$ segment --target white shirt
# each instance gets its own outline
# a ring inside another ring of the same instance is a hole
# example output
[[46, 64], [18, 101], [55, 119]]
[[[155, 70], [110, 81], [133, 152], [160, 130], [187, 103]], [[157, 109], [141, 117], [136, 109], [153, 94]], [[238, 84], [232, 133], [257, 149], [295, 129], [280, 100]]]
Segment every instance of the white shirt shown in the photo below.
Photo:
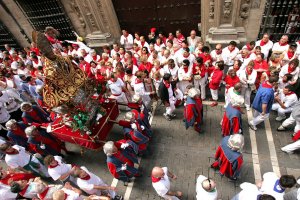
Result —
[[211, 51], [210, 55], [211, 55], [213, 63], [212, 61], [212, 65], [216, 65], [214, 64], [219, 61], [224, 60], [222, 56], [222, 53], [218, 54], [217, 55], [216, 50], [212, 50], [214, 51]]
[[95, 189], [94, 190], [94, 186], [107, 186], [102, 179], [97, 176], [89, 171], [88, 170], [86, 167], [81, 167], [81, 169], [85, 171], [90, 177], [90, 179], [89, 180], [85, 180], [78, 178], [77, 179], [77, 184], [80, 188], [81, 189], [88, 194], [92, 195], [93, 194], [101, 196], [101, 190]]
[[168, 74], [167, 73], [171, 74], [173, 78], [174, 78], [178, 77], [178, 73], [179, 67], [175, 65], [172, 69], [167, 66], [169, 65], [166, 66], [163, 68], [164, 72], [164, 74]]
[[194, 63], [196, 58], [195, 57], [193, 54], [189, 54], [189, 56], [187, 58], [182, 55], [178, 58], [178, 62], [179, 66], [182, 66], [183, 62], [183, 60], [187, 59], [187, 61], [188, 59], [190, 63], [189, 66], [189, 70], [192, 70], [193, 66], [193, 62]]
[[114, 95], [119, 96], [122, 92], [122, 87], [126, 86], [125, 85], [123, 81], [119, 78], [118, 78], [116, 82], [112, 82], [110, 79], [108, 82], [108, 86], [113, 96]]
[[236, 58], [240, 60], [242, 63], [241, 68], [240, 66], [240, 70], [244, 70], [247, 66], [250, 61], [254, 59], [253, 58], [250, 54], [248, 57], [243, 58], [241, 55], [242, 54], [238, 54]]
[[14, 145], [13, 148], [19, 151], [19, 153], [17, 154], [6, 154], [5, 156], [5, 160], [8, 166], [14, 169], [19, 167], [23, 167], [29, 163], [30, 159], [30, 154], [26, 152], [24, 147], [18, 145]]
[[164, 167], [162, 168], [164, 172], [164, 176], [160, 181], [153, 183], [152, 181], [152, 185], [159, 196], [163, 197], [167, 194], [170, 189], [170, 182], [169, 178], [167, 174], [168, 174], [168, 170], [167, 167]]
[[[288, 74], [288, 65], [286, 65], [282, 67], [280, 72], [279, 74], [279, 78], [282, 79], [285, 74]], [[300, 71], [299, 72], [299, 67], [296, 67], [296, 68], [293, 72], [289, 73], [293, 76], [292, 81], [296, 81], [298, 79]]]
[[196, 187], [196, 191], [197, 195], [196, 196], [197, 200], [217, 200], [218, 195], [217, 190], [216, 188], [215, 191], [211, 192], [207, 192], [207, 191], [203, 189], [202, 184], [203, 181], [207, 179], [208, 178], [202, 175], [201, 175], [197, 178]]
[[280, 45], [279, 42], [276, 42], [273, 46], [272, 51], [275, 52], [273, 51], [283, 52], [288, 50], [289, 46], [288, 44], [283, 46]]
[[53, 168], [48, 167], [48, 172], [50, 176], [51, 176], [54, 181], [58, 180], [62, 175], [70, 171], [72, 168], [71, 164], [67, 164], [63, 163], [62, 158], [63, 157], [58, 156], [54, 156], [54, 159], [58, 162], [58, 166], [57, 166]]
[[278, 184], [277, 183], [278, 179], [279, 181], [279, 177], [273, 172], [268, 172], [263, 175], [263, 180], [262, 185], [260, 190], [262, 193], [272, 195], [277, 200], [283, 200], [283, 195], [284, 197], [285, 192], [280, 193], [274, 190], [275, 189], [280, 191], [282, 190]]
[[67, 193], [67, 198], [64, 200], [80, 200], [83, 199], [79, 196], [80, 195], [72, 190], [66, 189], [67, 188], [62, 188], [62, 190], [63, 190], [66, 195]]
[[249, 75], [247, 75], [246, 69], [244, 70], [238, 70], [240, 71], [239, 76], [240, 82], [242, 83], [243, 87], [248, 87], [248, 84], [253, 85], [255, 83], [257, 75], [257, 72], [254, 70], [251, 71], [253, 72]]
[[12, 193], [10, 189], [10, 186], [2, 184], [1, 182], [0, 185], [0, 199], [11, 200], [15, 200], [17, 196], [17, 193]]
[[125, 49], [131, 49], [133, 46], [133, 40], [134, 40], [132, 35], [130, 34], [129, 33], [127, 37], [126, 37], [123, 35], [121, 35], [120, 42], [121, 45], [124, 45]]
[[270, 39], [265, 45], [261, 46], [260, 45], [261, 40], [259, 40], [257, 41], [255, 46], [259, 46], [261, 47], [261, 51], [264, 55], [264, 59], [267, 60], [269, 53], [269, 52], [272, 48], [273, 47], [273, 43]]
[[284, 95], [281, 89], [280, 92], [280, 98], [286, 108], [293, 107], [298, 100], [298, 98], [296, 94], [294, 93], [293, 93], [289, 95]]
[[191, 77], [192, 71], [193, 70], [188, 70], [186, 73], [183, 67], [179, 67], [181, 68], [178, 70], [178, 77], [179, 81], [187, 81], [182, 79], [187, 78]]
[[257, 196], [261, 194], [261, 193], [258, 189], [256, 185], [251, 183], [245, 182], [241, 184], [240, 183], [240, 188], [243, 190], [238, 194], [239, 200], [257, 200]]
[[234, 64], [234, 60], [238, 53], [239, 53], [239, 50], [236, 46], [234, 50], [230, 52], [228, 47], [224, 47], [226, 48], [223, 48], [222, 52], [222, 56], [224, 60], [224, 64], [230, 66]]

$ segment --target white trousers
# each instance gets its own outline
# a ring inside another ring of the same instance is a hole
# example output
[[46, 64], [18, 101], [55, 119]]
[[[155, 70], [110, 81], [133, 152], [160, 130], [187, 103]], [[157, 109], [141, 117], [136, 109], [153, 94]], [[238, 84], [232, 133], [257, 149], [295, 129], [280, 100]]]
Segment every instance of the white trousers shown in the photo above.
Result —
[[251, 92], [252, 92], [250, 88], [248, 87], [242, 87], [241, 94], [244, 98], [245, 102], [246, 103], [244, 103], [247, 108], [251, 107], [250, 106], [250, 102]]
[[291, 126], [296, 122], [296, 125], [294, 131], [294, 132], [298, 132], [296, 131], [300, 130], [300, 121], [297, 122], [296, 121], [293, 117], [292, 116], [291, 114], [290, 117], [283, 121], [282, 126], [286, 128], [290, 126]]
[[269, 113], [264, 115], [263, 115], [259, 112], [255, 110], [253, 115], [253, 119], [252, 122], [254, 126], [255, 126], [261, 123], [265, 120], [269, 118]]
[[108, 98], [114, 99], [119, 103], [123, 103], [127, 104], [128, 102], [127, 98], [126, 97], [124, 92], [122, 92], [121, 95], [117, 96], [112, 95]]
[[299, 140], [295, 142], [294, 142], [283, 147], [282, 150], [287, 151], [285, 152], [290, 153], [300, 148], [300, 140]]
[[170, 106], [166, 107], [166, 114], [169, 115], [173, 114], [174, 110], [175, 110], [175, 106], [176, 98], [172, 97], [169, 99], [169, 102]]
[[292, 108], [290, 107], [289, 107], [285, 109], [281, 107], [279, 103], [274, 103], [272, 106], [272, 110], [276, 111], [278, 112], [278, 116], [281, 117], [285, 117], [286, 115], [284, 114], [288, 113], [291, 113], [292, 112]]
[[179, 81], [178, 84], [179, 89], [181, 90], [183, 94], [185, 93], [186, 89], [187, 86], [193, 83], [189, 82], [190, 81]]
[[211, 89], [210, 90], [212, 97], [213, 100], [216, 101], [218, 100], [218, 89], [215, 90]]
[[206, 86], [205, 81], [206, 83], [206, 78], [204, 77], [198, 80], [194, 80], [194, 87], [198, 89], [199, 88], [201, 92], [201, 98], [204, 99], [206, 98]]

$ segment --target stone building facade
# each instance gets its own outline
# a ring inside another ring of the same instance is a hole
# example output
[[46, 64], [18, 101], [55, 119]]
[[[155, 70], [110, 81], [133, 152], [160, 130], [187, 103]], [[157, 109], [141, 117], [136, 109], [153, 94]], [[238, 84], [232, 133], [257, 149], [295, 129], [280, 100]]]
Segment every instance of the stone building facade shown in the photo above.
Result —
[[[262, 19], [268, 0], [199, 0], [195, 2], [200, 6], [199, 8], [199, 24], [195, 25], [201, 32], [201, 37], [206, 44], [211, 46], [217, 43], [225, 44], [232, 40], [236, 41], [238, 44], [242, 45], [247, 41], [256, 40], [259, 34]], [[63, 19], [70, 25], [69, 30], [72, 30], [84, 38], [88, 45], [92, 47], [100, 47], [106, 45], [111, 45], [114, 41], [118, 41], [121, 33], [121, 29], [118, 18], [118, 13], [116, 12], [114, 4], [118, 3], [118, 0], [51, 0], [57, 3], [58, 7], [64, 14]], [[36, 28], [37, 24], [42, 25], [37, 22], [33, 23], [32, 20], [37, 20], [40, 18], [30, 17], [26, 9], [22, 7], [21, 2], [29, 0], [3, 0], [0, 4], [0, 20], [7, 29], [14, 37], [17, 43], [22, 47], [30, 45], [31, 39], [31, 31]], [[185, 1], [181, 4], [172, 4], [168, 5], [162, 5], [155, 9], [160, 9], [170, 7], [186, 6], [190, 1]], [[36, 5], [43, 6], [42, 1], [32, 0], [31, 2], [37, 1]], [[42, 12], [46, 11], [41, 8]]]

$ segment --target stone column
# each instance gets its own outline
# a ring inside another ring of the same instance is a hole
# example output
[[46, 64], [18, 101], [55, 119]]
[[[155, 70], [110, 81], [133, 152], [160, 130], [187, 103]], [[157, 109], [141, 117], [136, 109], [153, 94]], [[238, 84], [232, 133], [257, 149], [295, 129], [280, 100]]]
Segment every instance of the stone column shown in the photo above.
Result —
[[248, 41], [256, 39], [259, 30], [259, 26], [261, 22], [262, 13], [265, 5], [265, 0], [226, 0], [222, 1], [216, 0], [201, 0], [201, 19], [202, 37], [204, 41], [207, 45], [213, 46], [218, 43], [227, 44], [231, 41], [235, 41], [242, 46]]
[[87, 43], [90, 47], [100, 47], [106, 45], [111, 45], [114, 41], [119, 39], [121, 32], [116, 14], [111, 0], [61, 0], [66, 12], [70, 19], [77, 33], [82, 36], [86, 39]]

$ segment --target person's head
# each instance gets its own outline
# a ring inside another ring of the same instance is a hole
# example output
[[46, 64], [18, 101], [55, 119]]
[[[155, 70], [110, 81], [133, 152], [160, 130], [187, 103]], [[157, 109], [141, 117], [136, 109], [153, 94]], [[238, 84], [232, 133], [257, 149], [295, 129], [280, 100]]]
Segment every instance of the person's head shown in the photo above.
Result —
[[196, 60], [197, 65], [199, 66], [203, 64], [203, 58], [201, 57], [197, 57]]
[[227, 144], [230, 149], [234, 151], [241, 152], [244, 145], [244, 136], [241, 134], [234, 134], [229, 137], [228, 142]]
[[140, 36], [140, 40], [141, 42], [145, 42], [145, 36]]
[[195, 30], [191, 30], [190, 35], [190, 36], [193, 40], [196, 36], [196, 31]]
[[39, 135], [39, 133], [38, 129], [34, 126], [30, 126], [25, 129], [25, 133], [27, 137], [33, 137]]
[[91, 60], [90, 65], [92, 68], [96, 68], [97, 67], [97, 63], [94, 61], [92, 61]]
[[247, 67], [248, 70], [251, 71], [253, 70], [255, 64], [254, 61], [251, 60], [248, 64]]
[[119, 54], [124, 55], [125, 54], [125, 50], [124, 46], [121, 46], [119, 49]]
[[117, 53], [119, 50], [119, 44], [117, 43], [113, 43], [113, 48]]
[[14, 151], [14, 147], [13, 149], [9, 143], [4, 143], [0, 145], [0, 150], [3, 152], [9, 152], [7, 153], [12, 152]]
[[133, 112], [129, 111], [130, 112], [126, 112], [124, 118], [124, 120], [130, 122], [134, 122], [135, 120], [135, 116]]
[[248, 49], [247, 48], [243, 48], [245, 49], [242, 49], [241, 54], [243, 57], [247, 57], [249, 54], [250, 53]]
[[280, 54], [274, 53], [272, 53], [270, 57], [270, 60], [275, 63], [278, 63], [280, 60]]
[[256, 55], [261, 53], [261, 47], [260, 46], [256, 46], [255, 49], [255, 53]]
[[18, 126], [17, 125], [17, 121], [14, 119], [10, 119], [10, 120], [6, 122], [5, 126], [7, 130], [16, 130]]
[[169, 57], [171, 53], [170, 54], [170, 50], [167, 49], [165, 50], [163, 56], [164, 54], [164, 57], [168, 58]]
[[228, 47], [230, 51], [232, 51], [236, 48], [237, 44], [235, 41], [230, 41]]
[[118, 151], [117, 147], [115, 146], [113, 141], [109, 141], [105, 143], [103, 147], [103, 149], [104, 153], [108, 156], [112, 156], [114, 154]]
[[140, 35], [139, 32], [135, 32], [134, 35], [135, 39], [139, 40], [140, 39]]
[[283, 94], [286, 95], [290, 94], [293, 90], [291, 89], [293, 89], [291, 85], [288, 85], [284, 87], [283, 90]]
[[182, 29], [178, 29], [177, 31], [176, 29], [176, 37], [180, 37], [182, 35], [181, 30]]
[[66, 194], [65, 194], [64, 190], [57, 190], [53, 193], [52, 198], [54, 200], [65, 200], [66, 198], [65, 199]]
[[218, 61], [217, 63], [216, 61], [215, 68], [218, 69], [223, 70], [224, 68], [224, 61]]
[[168, 62], [168, 67], [171, 68], [171, 69], [175, 67], [175, 63], [174, 59], [169, 59]]
[[74, 176], [79, 178], [82, 179], [88, 176], [89, 175], [85, 170], [78, 168], [76, 168], [73, 174]]
[[280, 40], [279, 42], [282, 44], [284, 44], [288, 42], [288, 36], [287, 35], [283, 35]]
[[129, 33], [128, 32], [127, 30], [122, 30], [122, 32], [123, 36], [127, 37]]
[[235, 77], [236, 75], [236, 71], [234, 69], [230, 69], [229, 71], [228, 69], [228, 75], [231, 77]]
[[256, 54], [256, 61], [261, 62], [264, 58], [264, 54], [262, 53], [258, 54]]
[[215, 51], [219, 54], [222, 50], [222, 44], [217, 44], [215, 48]]
[[183, 40], [181, 44], [181, 47], [184, 48], [188, 48], [188, 44], [187, 40]]
[[187, 48], [183, 48], [183, 56], [188, 57], [189, 56], [189, 52], [190, 52], [189, 48], [185, 47]]
[[148, 48], [147, 47], [143, 47], [142, 49], [142, 53], [145, 54], [149, 54]]
[[58, 162], [56, 161], [53, 155], [47, 155], [44, 159], [44, 164], [47, 166], [53, 166], [57, 165]]
[[289, 67], [293, 68], [297, 68], [299, 65], [299, 60], [296, 58], [295, 58], [289, 62]]
[[85, 57], [79, 57], [79, 63], [81, 64], [85, 64], [86, 62], [84, 58]]
[[279, 77], [277, 76], [272, 76], [272, 74], [269, 78], [268, 82], [274, 86], [278, 83]]
[[188, 93], [187, 91], [188, 96], [192, 98], [199, 97], [200, 95], [200, 90], [196, 88], [193, 87], [193, 88], [188, 89]]
[[290, 46], [289, 47], [288, 52], [294, 53], [295, 52], [297, 48], [297, 44], [296, 43], [292, 43], [288, 45]]
[[240, 83], [236, 83], [234, 86], [234, 90], [239, 93], [241, 93], [242, 88], [242, 84]]
[[285, 74], [282, 78], [283, 82], [285, 83], [292, 80], [293, 76], [294, 75], [287, 73], [289, 74]]
[[23, 102], [20, 107], [21, 111], [24, 112], [28, 112], [32, 110], [32, 104], [28, 102]]
[[279, 183], [282, 188], [292, 188], [296, 183], [297, 182], [294, 176], [292, 175], [282, 175], [279, 180]]
[[252, 50], [255, 46], [255, 41], [251, 41], [249, 44], [249, 45]]
[[130, 76], [131, 74], [132, 76], [132, 68], [126, 68], [125, 70], [125, 74]]
[[161, 178], [165, 176], [165, 174], [162, 168], [157, 166], [155, 166], [152, 170], [151, 176], [155, 178]]
[[208, 55], [210, 51], [209, 47], [207, 46], [203, 46], [202, 51], [204, 54], [204, 55]]
[[257, 200], [277, 200], [272, 196], [267, 194], [263, 194], [259, 196]]
[[167, 82], [171, 82], [171, 76], [172, 78], [171, 74], [167, 73], [163, 75], [163, 80]]
[[265, 42], [268, 42], [269, 40], [269, 34], [265, 33], [263, 36], [262, 40]]
[[240, 68], [242, 64], [243, 63], [239, 60], [235, 60], [234, 62], [233, 69], [236, 71], [238, 71]]
[[28, 183], [28, 181], [26, 180], [17, 180], [19, 181], [15, 181], [11, 182], [10, 187], [11, 185], [11, 192], [14, 193], [18, 193], [22, 191], [26, 186]]
[[168, 48], [172, 48], [173, 46], [173, 40], [168, 40], [167, 42], [167, 46]]
[[215, 181], [211, 180], [213, 179], [208, 178], [204, 180], [201, 185], [203, 189], [207, 192], [215, 192], [216, 190], [216, 185]]
[[190, 61], [188, 59], [184, 59], [182, 62], [183, 69], [184, 68], [188, 68], [190, 64]]
[[7, 51], [10, 51], [11, 48], [9, 44], [5, 44], [4, 46]]

